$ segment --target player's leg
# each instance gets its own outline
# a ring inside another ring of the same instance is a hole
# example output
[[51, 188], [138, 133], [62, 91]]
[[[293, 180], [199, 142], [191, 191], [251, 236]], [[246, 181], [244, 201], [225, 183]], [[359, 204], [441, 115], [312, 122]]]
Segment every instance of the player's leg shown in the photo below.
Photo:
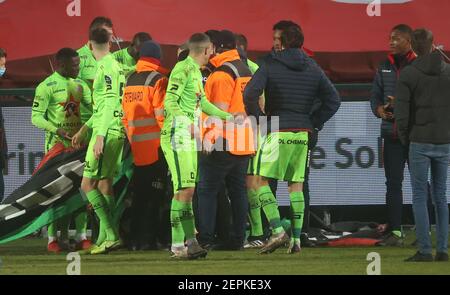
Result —
[[[197, 175], [197, 153], [194, 140], [186, 139], [187, 144], [182, 148], [175, 148], [170, 141], [161, 140], [161, 146], [163, 151], [171, 173], [174, 189], [174, 195], [171, 206], [172, 240], [172, 247], [173, 257], [178, 257], [194, 259], [200, 257], [206, 257], [207, 251], [200, 247], [195, 236], [195, 223], [192, 205], [192, 199], [194, 194]], [[187, 250], [184, 247], [184, 240], [186, 240]]]
[[[105, 240], [97, 247], [91, 251], [91, 254], [99, 254], [115, 248], [120, 245], [119, 236], [113, 220], [111, 209], [110, 197], [112, 194], [112, 180], [117, 170], [117, 164], [120, 160], [123, 144], [123, 136], [108, 134], [105, 139], [103, 156], [102, 154], [99, 159], [95, 159], [93, 152], [93, 145], [96, 141], [91, 139], [86, 157], [86, 165], [81, 186], [100, 221], [100, 224], [105, 233]], [[99, 190], [99, 185], [102, 189], [103, 193]]]
[[[256, 175], [247, 175], [246, 179], [247, 189], [247, 194], [249, 206], [249, 215], [250, 229], [250, 233], [244, 248], [257, 248], [263, 246], [263, 230], [261, 212], [261, 203], [257, 193], [259, 180], [260, 177]], [[249, 161], [252, 162], [248, 165], [251, 165], [253, 161]]]
[[290, 182], [288, 188], [290, 198], [291, 212], [291, 239], [288, 251], [289, 254], [295, 253], [300, 251], [300, 240], [304, 217], [305, 204], [303, 190], [303, 183], [297, 182]]
[[84, 250], [88, 249], [92, 246], [91, 242], [87, 237], [87, 225], [88, 219], [87, 214], [86, 207], [83, 207], [74, 214], [75, 223], [77, 248], [79, 250]]
[[266, 136], [257, 155], [256, 173], [261, 176], [258, 191], [258, 196], [260, 200], [262, 208], [267, 218], [272, 229], [272, 234], [269, 240], [259, 253], [269, 253], [284, 245], [289, 239], [282, 226], [277, 201], [269, 185], [269, 179], [273, 179], [284, 180], [285, 174], [287, 168], [289, 156], [289, 147], [287, 144], [287, 132], [275, 132]]
[[288, 189], [290, 198], [291, 210], [291, 241], [288, 253], [295, 253], [300, 251], [300, 240], [304, 217], [305, 203], [303, 189], [303, 184], [305, 177], [306, 165], [308, 154], [308, 134], [305, 132], [298, 132], [296, 133], [289, 133], [289, 139], [287, 139], [288, 147], [283, 151], [290, 157], [287, 157], [288, 164], [286, 168], [285, 178], [288, 182]]

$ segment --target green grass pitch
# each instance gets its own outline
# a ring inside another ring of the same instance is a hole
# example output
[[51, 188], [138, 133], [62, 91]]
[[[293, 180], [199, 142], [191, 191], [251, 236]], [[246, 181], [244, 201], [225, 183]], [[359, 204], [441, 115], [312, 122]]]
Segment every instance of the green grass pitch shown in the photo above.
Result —
[[[230, 275], [245, 275], [250, 274], [277, 275], [281, 274], [292, 275], [312, 274], [317, 275], [323, 274], [340, 275], [350, 274], [357, 275], [365, 275], [368, 264], [367, 254], [371, 252], [379, 252], [381, 259], [381, 274], [387, 275], [400, 274], [423, 274], [427, 275], [442, 274], [450, 275], [450, 263], [446, 262], [418, 263], [404, 263], [404, 259], [415, 253], [415, 248], [410, 245], [414, 238], [413, 234], [409, 233], [406, 242], [406, 246], [402, 248], [384, 247], [332, 248], [304, 248], [300, 254], [296, 255], [285, 254], [286, 249], [281, 248], [269, 255], [258, 255], [256, 250], [232, 251], [211, 251], [206, 259], [191, 261], [171, 260], [167, 251], [130, 252], [125, 250], [120, 250], [104, 255], [93, 256], [89, 255], [81, 255], [81, 274], [123, 274], [140, 275], [144, 274], [193, 275], [207, 275], [211, 274]], [[42, 238], [27, 238], [0, 246], [0, 275], [45, 274], [64, 275], [69, 262], [66, 258], [66, 254], [46, 254], [46, 240]]]

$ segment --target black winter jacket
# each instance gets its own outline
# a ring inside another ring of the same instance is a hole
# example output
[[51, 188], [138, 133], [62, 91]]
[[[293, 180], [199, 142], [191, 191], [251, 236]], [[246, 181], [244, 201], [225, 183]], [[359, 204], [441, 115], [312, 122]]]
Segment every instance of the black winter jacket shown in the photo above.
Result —
[[445, 144], [450, 143], [450, 66], [443, 61], [439, 52], [433, 52], [433, 53], [422, 56], [417, 59], [409, 66], [405, 67], [400, 76], [397, 86], [395, 108], [395, 116], [397, 121], [399, 138], [405, 144], [410, 141], [413, 142], [437, 144]]
[[317, 64], [300, 49], [287, 49], [280, 52], [273, 52], [259, 61], [260, 67], [246, 87], [244, 94], [244, 102], [248, 113], [255, 116], [259, 115], [258, 99], [264, 90], [265, 102], [265, 113], [268, 117], [279, 116], [279, 130], [304, 129], [309, 130], [319, 128], [335, 114], [340, 106], [341, 100], [336, 89]]

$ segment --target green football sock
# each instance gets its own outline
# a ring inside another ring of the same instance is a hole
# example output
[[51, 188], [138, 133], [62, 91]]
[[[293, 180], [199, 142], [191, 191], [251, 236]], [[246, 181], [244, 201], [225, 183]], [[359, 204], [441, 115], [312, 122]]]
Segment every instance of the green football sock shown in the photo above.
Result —
[[116, 207], [115, 200], [114, 196], [104, 195], [105, 200], [107, 204], [109, 210], [112, 217], [114, 218], [115, 208]]
[[118, 240], [118, 236], [114, 229], [111, 216], [105, 200], [102, 194], [96, 189], [94, 189], [86, 194], [89, 201], [92, 205], [93, 209], [97, 215], [100, 220], [100, 224], [104, 223], [103, 224], [106, 235], [106, 240], [113, 241]]
[[76, 233], [79, 235], [86, 234], [87, 228], [87, 219], [88, 219], [86, 210], [83, 208], [84, 209], [77, 214], [76, 213], [75, 219], [75, 223]]
[[[99, 234], [97, 239], [96, 244], [99, 245], [104, 242], [106, 238], [105, 226], [100, 220], [99, 229]], [[115, 200], [113, 196], [110, 196], [104, 195], [105, 201], [110, 212], [112, 212], [112, 214], [110, 215], [114, 216], [115, 204]], [[114, 219], [112, 216], [113, 223], [115, 224]]]
[[181, 222], [185, 236], [186, 240], [190, 240], [195, 238], [195, 223], [192, 205], [192, 202], [181, 202], [183, 208], [181, 212]]
[[257, 193], [260, 201], [261, 202], [261, 206], [272, 228], [272, 234], [278, 234], [284, 231], [280, 221], [280, 216], [278, 208], [277, 202], [269, 186], [263, 186], [258, 189]]
[[54, 222], [53, 222], [49, 224], [48, 223], [47, 231], [49, 239], [52, 238], [52, 239], [56, 239], [57, 237], [57, 225], [55, 220]]
[[171, 204], [171, 211], [170, 215], [171, 225], [172, 245], [176, 247], [184, 246], [184, 232], [181, 220], [181, 215], [183, 208], [183, 203], [182, 203], [174, 198], [173, 197]]
[[301, 232], [303, 224], [304, 214], [305, 205], [303, 192], [292, 192], [288, 195], [290, 196], [292, 225], [292, 237], [296, 239], [300, 239]]
[[251, 231], [250, 235], [255, 237], [256, 236], [262, 236], [263, 234], [261, 215], [261, 203], [258, 197], [258, 195], [256, 191], [252, 189], [248, 189], [250, 190], [247, 190], [248, 197], [250, 210], [249, 219], [251, 227]]
[[100, 245], [105, 241], [106, 237], [106, 232], [104, 228], [105, 227], [102, 221], [100, 219], [99, 224], [99, 230], [97, 239], [95, 243], [96, 245]]

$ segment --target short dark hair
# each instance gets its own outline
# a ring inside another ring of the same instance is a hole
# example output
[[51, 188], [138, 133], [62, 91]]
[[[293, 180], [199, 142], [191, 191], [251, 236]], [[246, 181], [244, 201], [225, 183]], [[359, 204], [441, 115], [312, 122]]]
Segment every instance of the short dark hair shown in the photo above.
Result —
[[110, 40], [110, 34], [106, 29], [102, 28], [96, 28], [90, 32], [89, 39], [90, 40], [91, 40], [98, 44], [105, 44], [109, 42]]
[[7, 54], [5, 50], [6, 49], [0, 48], [0, 58], [6, 57], [5, 58], [7, 57]]
[[278, 22], [273, 26], [273, 30], [279, 30], [283, 31], [292, 26], [296, 27], [301, 30], [300, 25], [290, 20], [282, 20]]
[[71, 48], [62, 48], [56, 53], [55, 58], [57, 62], [59, 62], [63, 63], [68, 61], [75, 57], [79, 57], [78, 52]]
[[430, 30], [423, 28], [419, 28], [421, 29], [416, 29], [412, 34], [412, 48], [415, 53], [419, 56], [422, 56], [427, 54], [430, 53], [433, 47], [433, 43], [434, 39], [433, 34]]
[[210, 39], [211, 43], [217, 48], [220, 47], [220, 31], [213, 29], [209, 30], [208, 29], [205, 33]]
[[138, 40], [142, 43], [147, 41], [151, 41], [152, 39], [151, 35], [149, 33], [145, 32], [139, 32], [135, 34], [133, 38], [132, 43], [135, 43], [136, 40]]
[[245, 35], [238, 33], [239, 34], [235, 34], [235, 37], [237, 46], [243, 46], [245, 51], [247, 51], [248, 45], [248, 41]]
[[397, 31], [404, 34], [408, 35], [410, 39], [412, 38], [412, 34], [413, 32], [412, 28], [408, 25], [404, 24], [399, 24], [392, 28], [391, 32]]
[[236, 39], [234, 33], [228, 30], [221, 30], [220, 33], [219, 37], [220, 39], [220, 48], [225, 50], [229, 50], [236, 49]]
[[281, 37], [282, 46], [285, 48], [301, 48], [303, 45], [304, 41], [304, 37], [303, 33], [299, 27], [294, 26], [290, 26], [282, 32]]
[[89, 27], [90, 32], [91, 31], [104, 25], [111, 28], [113, 27], [113, 24], [110, 18], [102, 16], [97, 16], [99, 17], [94, 18]]

